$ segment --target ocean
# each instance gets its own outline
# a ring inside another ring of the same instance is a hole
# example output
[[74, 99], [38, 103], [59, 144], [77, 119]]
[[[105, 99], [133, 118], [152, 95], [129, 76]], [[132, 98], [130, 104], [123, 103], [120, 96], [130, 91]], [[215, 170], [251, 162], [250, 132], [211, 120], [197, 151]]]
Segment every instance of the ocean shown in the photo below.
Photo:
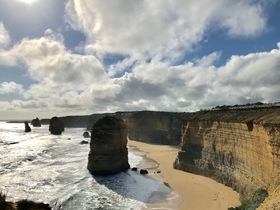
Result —
[[[10, 123], [0, 122], [0, 191], [6, 195], [8, 201], [14, 201], [25, 199], [40, 202], [49, 203], [56, 210], [55, 204], [59, 204], [63, 210], [91, 210], [95, 209], [116, 210], [139, 210], [145, 207], [147, 203], [155, 203], [166, 202], [166, 197], [172, 190], [160, 180], [148, 175], [145, 176], [131, 170], [124, 171], [112, 176], [93, 176], [88, 172], [87, 167], [89, 148], [89, 144], [80, 144], [81, 140], [91, 141], [83, 137], [84, 128], [66, 128], [62, 135], [51, 135], [46, 124], [41, 127], [31, 127], [32, 131], [28, 133], [24, 132], [24, 123]], [[129, 155], [129, 162], [131, 167], [137, 166], [143, 159], [141, 152], [135, 152], [128, 145]]]

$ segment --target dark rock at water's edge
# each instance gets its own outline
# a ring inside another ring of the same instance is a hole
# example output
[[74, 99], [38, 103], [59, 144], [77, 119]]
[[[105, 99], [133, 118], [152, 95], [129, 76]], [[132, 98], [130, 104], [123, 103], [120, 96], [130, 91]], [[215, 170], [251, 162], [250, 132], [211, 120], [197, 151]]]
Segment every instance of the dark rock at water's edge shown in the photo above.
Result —
[[181, 138], [181, 132], [182, 120], [185, 119], [188, 113], [180, 112], [169, 112], [147, 111], [136, 111], [134, 112], [121, 112], [102, 114], [93, 114], [89, 116], [87, 124], [87, 130], [91, 129], [92, 125], [99, 119], [105, 116], [113, 116], [120, 119], [124, 120], [127, 126], [128, 134], [129, 139], [149, 143], [155, 143], [169, 145], [179, 145]]
[[29, 122], [24, 122], [25, 126], [25, 132], [31, 132], [31, 129], [28, 123]]
[[142, 175], [148, 174], [148, 171], [145, 169], [141, 169], [140, 172], [140, 174], [144, 174]]
[[83, 140], [79, 143], [82, 144], [88, 144], [88, 141], [85, 141]]
[[50, 204], [38, 203], [32, 201], [26, 200], [21, 200], [14, 203], [6, 201], [6, 196], [1, 193], [0, 194], [0, 209], [3, 210], [49, 210], [53, 209], [48, 205]]
[[83, 134], [83, 137], [86, 138], [90, 138], [89, 132], [85, 131]]
[[53, 119], [52, 117], [49, 123], [49, 131], [52, 133], [50, 134], [59, 135], [64, 131], [64, 123], [60, 120], [61, 119], [57, 117], [53, 117]]
[[41, 127], [41, 123], [39, 119], [37, 118], [36, 118], [31, 121], [31, 125], [34, 127]]
[[92, 128], [91, 140], [90, 145], [90, 152], [88, 158], [88, 165], [87, 167], [91, 174], [96, 175], [109, 175], [114, 174], [127, 169], [130, 167], [128, 161], [127, 138], [127, 128], [123, 120], [110, 116], [105, 116], [97, 121]]

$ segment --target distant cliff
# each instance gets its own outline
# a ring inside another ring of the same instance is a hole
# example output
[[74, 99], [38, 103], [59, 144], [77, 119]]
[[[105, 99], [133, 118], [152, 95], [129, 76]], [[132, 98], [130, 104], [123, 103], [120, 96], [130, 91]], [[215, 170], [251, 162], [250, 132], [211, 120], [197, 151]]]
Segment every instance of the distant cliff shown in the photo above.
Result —
[[[89, 115], [84, 115], [82, 116], [67, 116], [59, 117], [62, 121], [63, 122], [65, 127], [73, 127], [82, 128], [86, 128]], [[41, 124], [45, 125], [49, 125], [50, 119], [41, 119]]]
[[154, 143], [172, 145], [179, 145], [181, 137], [181, 132], [182, 120], [185, 119], [188, 114], [186, 113], [166, 112], [146, 111], [137, 111], [133, 112], [121, 112], [101, 114], [94, 114], [88, 117], [87, 129], [91, 129], [95, 122], [99, 119], [107, 115], [116, 117], [124, 120], [127, 126], [128, 134], [128, 138], [138, 141], [149, 143]]
[[128, 137], [134, 140], [148, 143], [152, 143], [172, 145], [179, 145], [181, 137], [182, 120], [186, 118], [187, 113], [170, 112], [160, 112], [144, 111], [136, 112], [131, 114], [126, 117], [125, 121], [128, 127]]
[[213, 111], [203, 111], [190, 114], [184, 121], [182, 127], [181, 150], [174, 165], [178, 169], [210, 177], [235, 189], [243, 195], [248, 196], [260, 188], [267, 190], [271, 194], [280, 185], [280, 108], [275, 109], [241, 110]]

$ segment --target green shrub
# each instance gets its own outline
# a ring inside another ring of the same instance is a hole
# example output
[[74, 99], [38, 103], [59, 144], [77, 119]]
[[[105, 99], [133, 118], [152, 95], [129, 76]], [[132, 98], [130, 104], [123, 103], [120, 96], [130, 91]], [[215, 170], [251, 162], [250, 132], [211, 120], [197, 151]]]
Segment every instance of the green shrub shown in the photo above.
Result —
[[231, 207], [227, 209], [229, 210], [253, 210], [257, 209], [264, 200], [268, 195], [268, 192], [264, 189], [259, 189], [254, 192], [254, 193], [251, 197], [243, 198], [241, 201], [241, 206], [235, 207]]

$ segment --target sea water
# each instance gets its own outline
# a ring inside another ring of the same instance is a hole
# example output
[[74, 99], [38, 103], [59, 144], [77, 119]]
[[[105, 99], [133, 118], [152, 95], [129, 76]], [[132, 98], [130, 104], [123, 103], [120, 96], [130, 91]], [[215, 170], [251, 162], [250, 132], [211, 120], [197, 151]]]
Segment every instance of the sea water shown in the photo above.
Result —
[[[59, 204], [61, 209], [70, 210], [89, 210], [93, 209], [124, 210], [128, 209], [132, 210], [142, 209], [146, 203], [151, 203], [155, 194], [167, 195], [171, 190], [160, 181], [149, 176], [144, 176], [136, 172], [129, 170], [110, 176], [93, 176], [88, 172], [87, 167], [89, 148], [89, 144], [79, 144], [83, 140], [87, 140], [82, 135], [85, 129], [81, 128], [66, 128], [62, 135], [51, 135], [46, 125], [39, 127], [31, 127], [32, 131], [28, 133], [24, 132], [24, 123], [10, 123], [0, 122], [0, 191], [6, 195], [9, 201], [15, 201], [23, 199], [27, 199], [39, 202], [50, 203], [55, 210], [55, 204]], [[131, 167], [137, 166], [143, 158], [139, 153], [133, 153], [130, 147], [128, 156]], [[159, 198], [156, 202], [162, 202]]]

